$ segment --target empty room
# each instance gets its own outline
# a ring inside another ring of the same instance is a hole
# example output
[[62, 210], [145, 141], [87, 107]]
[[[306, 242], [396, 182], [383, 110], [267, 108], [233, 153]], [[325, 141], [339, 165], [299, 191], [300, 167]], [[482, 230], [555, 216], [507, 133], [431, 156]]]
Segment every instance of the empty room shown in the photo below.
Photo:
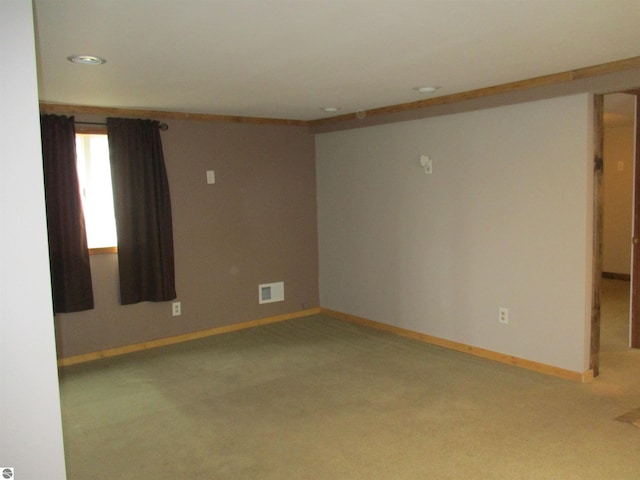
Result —
[[419, 479], [634, 479], [640, 477], [640, 268], [640, 172], [637, 146], [640, 85], [640, 1], [380, 0], [210, 0], [186, 1], [8, 0], [1, 4], [2, 231], [0, 461], [3, 478], [52, 479]]

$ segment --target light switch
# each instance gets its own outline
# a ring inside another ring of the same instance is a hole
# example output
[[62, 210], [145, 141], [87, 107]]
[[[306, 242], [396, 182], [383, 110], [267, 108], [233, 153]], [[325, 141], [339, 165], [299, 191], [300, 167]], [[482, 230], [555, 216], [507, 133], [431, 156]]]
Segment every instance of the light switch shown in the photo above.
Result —
[[215, 174], [214, 170], [207, 170], [206, 175], [207, 173], [207, 184], [215, 184]]

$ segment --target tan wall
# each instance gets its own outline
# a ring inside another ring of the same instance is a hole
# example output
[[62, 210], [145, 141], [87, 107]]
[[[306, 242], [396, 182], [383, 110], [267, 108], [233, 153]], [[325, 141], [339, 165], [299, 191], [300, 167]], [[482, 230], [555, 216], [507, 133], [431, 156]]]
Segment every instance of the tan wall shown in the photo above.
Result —
[[[588, 362], [592, 246], [592, 98], [587, 94], [320, 135], [316, 139], [320, 268], [320, 300], [323, 307], [447, 339], [575, 371], [586, 371]], [[433, 158], [433, 175], [427, 177], [418, 162], [423, 153]], [[510, 325], [498, 323], [498, 307], [509, 308]]]
[[[630, 274], [631, 259], [632, 215], [633, 187], [633, 153], [634, 129], [632, 125], [604, 128], [604, 197], [603, 252], [603, 272]], [[622, 170], [618, 169], [621, 161]]]
[[[116, 254], [94, 255], [91, 260], [96, 309], [90, 311], [56, 316], [56, 331], [59, 357], [65, 357], [297, 311], [318, 306], [318, 272], [314, 140], [305, 128], [298, 127], [181, 121], [169, 121], [169, 130], [161, 134], [171, 191], [173, 212], [177, 293], [182, 305], [182, 316], [171, 316], [171, 303], [143, 303], [127, 306], [119, 306]], [[258, 284], [285, 281], [285, 302], [258, 305]], [[206, 185], [206, 172], [212, 168], [216, 175], [216, 185]]]

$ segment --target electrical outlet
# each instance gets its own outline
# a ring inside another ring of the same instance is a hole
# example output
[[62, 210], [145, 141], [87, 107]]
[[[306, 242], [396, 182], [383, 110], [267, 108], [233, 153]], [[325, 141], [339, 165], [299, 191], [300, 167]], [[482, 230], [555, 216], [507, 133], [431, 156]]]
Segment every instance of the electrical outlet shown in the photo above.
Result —
[[427, 175], [431, 175], [433, 172], [433, 168], [432, 159], [428, 156], [423, 154], [420, 158], [420, 163], [423, 168], [424, 168], [426, 176]]
[[504, 324], [508, 324], [509, 322], [508, 308], [504, 307], [499, 307], [499, 315], [498, 319], [499, 323]]
[[172, 315], [175, 316], [180, 316], [181, 314], [181, 302], [173, 302], [172, 305]]

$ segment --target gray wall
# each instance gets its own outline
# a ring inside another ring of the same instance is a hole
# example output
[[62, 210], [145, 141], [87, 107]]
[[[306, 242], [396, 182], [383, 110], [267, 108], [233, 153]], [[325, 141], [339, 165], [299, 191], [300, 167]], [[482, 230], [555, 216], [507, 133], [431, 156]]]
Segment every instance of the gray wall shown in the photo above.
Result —
[[15, 467], [15, 479], [66, 479], [61, 423], [50, 284], [39, 124], [33, 27], [31, 0], [3, 0], [0, 4], [0, 160], [0, 240], [0, 467]]
[[[96, 308], [90, 311], [56, 316], [56, 333], [59, 357], [66, 357], [302, 310], [318, 306], [318, 269], [314, 140], [305, 127], [192, 121], [168, 121], [169, 130], [161, 133], [172, 198], [177, 292], [182, 305], [182, 316], [172, 317], [170, 303], [143, 303], [127, 306], [119, 305], [117, 258], [115, 254], [93, 255], [91, 261]], [[285, 282], [285, 302], [258, 305], [258, 284], [279, 281]], [[206, 171], [210, 168], [216, 172], [216, 185], [206, 184]], [[76, 117], [80, 119], [101, 120], [97, 117]]]
[[[316, 141], [320, 270], [320, 300], [321, 306], [430, 335], [579, 372], [588, 370], [592, 249], [592, 96], [584, 94], [392, 124], [318, 135]], [[427, 176], [418, 162], [423, 153], [433, 158], [433, 175]], [[510, 325], [498, 323], [498, 308], [509, 308]]]

